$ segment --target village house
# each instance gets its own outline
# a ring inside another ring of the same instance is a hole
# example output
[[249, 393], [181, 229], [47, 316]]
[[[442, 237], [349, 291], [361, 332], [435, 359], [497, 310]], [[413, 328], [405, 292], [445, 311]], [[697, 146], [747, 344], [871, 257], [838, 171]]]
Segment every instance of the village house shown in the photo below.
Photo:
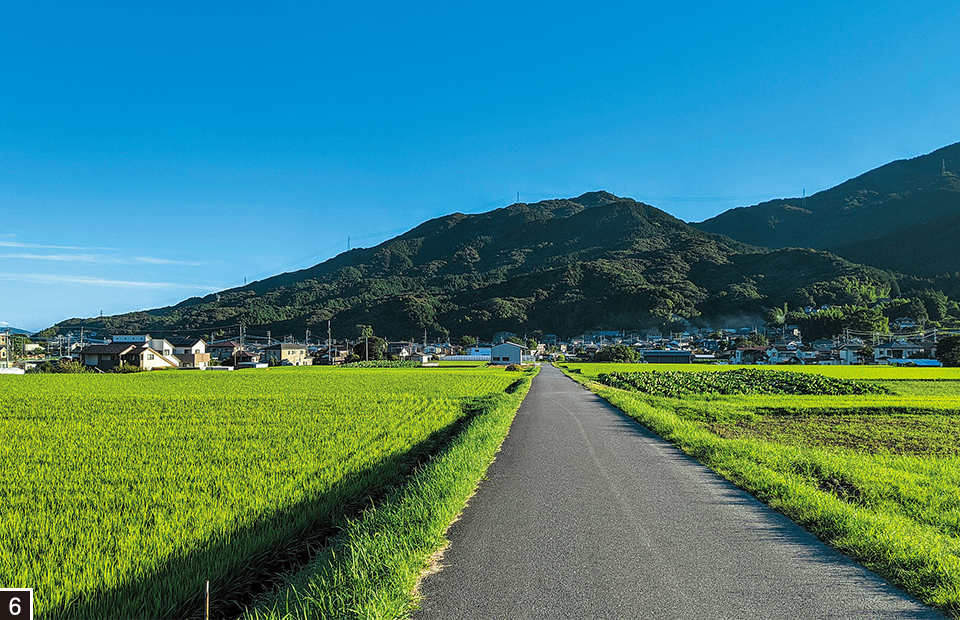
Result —
[[169, 357], [154, 349], [146, 342], [125, 342], [121, 341], [100, 345], [89, 345], [80, 351], [80, 362], [85, 366], [92, 367], [105, 371], [112, 369], [123, 364], [140, 367], [147, 370], [170, 368], [178, 368], [179, 362], [171, 354]]
[[308, 357], [307, 352], [307, 347], [304, 345], [289, 343], [277, 343], [262, 349], [260, 356], [261, 361], [268, 361], [274, 359], [282, 365], [289, 366], [303, 366], [312, 364], [312, 358]]
[[387, 341], [385, 352], [388, 355], [393, 355], [400, 356], [405, 347], [410, 347], [415, 345], [412, 341]]
[[209, 364], [212, 356], [206, 352], [206, 344], [202, 339], [179, 336], [173, 336], [166, 339], [173, 347], [173, 355], [179, 360], [181, 368], [190, 368], [205, 369]]
[[179, 367], [179, 361], [174, 355], [174, 349], [173, 344], [164, 338], [154, 338], [149, 334], [124, 334], [112, 336], [112, 344], [135, 343], [144, 344], [156, 352], [164, 356], [173, 363], [175, 367]]
[[860, 352], [863, 348], [863, 342], [849, 342], [839, 346], [839, 347], [835, 350], [843, 365], [852, 365], [865, 363], [861, 357]]
[[746, 347], [739, 348], [734, 352], [733, 359], [733, 363], [738, 364], [759, 364], [768, 362], [767, 355], [768, 347]]
[[245, 350], [238, 350], [229, 357], [221, 360], [222, 365], [237, 367], [243, 365], [253, 365], [258, 364], [262, 361], [259, 353], [255, 351]]
[[225, 360], [232, 357], [241, 350], [240, 344], [237, 341], [230, 340], [211, 343], [207, 348], [207, 349], [213, 359], [220, 360]]
[[431, 344], [424, 347], [424, 353], [441, 357], [448, 355], [451, 355], [455, 352], [453, 347], [448, 344]]
[[895, 360], [899, 360], [922, 356], [923, 348], [919, 345], [902, 340], [898, 340], [879, 344], [874, 348], [874, 360], [878, 363], [883, 364], [890, 363]]
[[[315, 351], [308, 349], [308, 355], [312, 352], [314, 353], [313, 358], [318, 359], [321, 365], [337, 365], [345, 363], [347, 358], [352, 352], [349, 344], [332, 344], [328, 347], [326, 346], [314, 347]], [[360, 358], [363, 359], [362, 353]]]
[[784, 345], [778, 345], [768, 348], [767, 356], [771, 364], [802, 364], [803, 360], [798, 351], [799, 347], [795, 344], [788, 344]]
[[407, 346], [402, 347], [398, 353], [396, 354], [402, 362], [403, 361], [412, 360], [418, 356], [422, 355], [422, 353], [416, 345], [412, 344]]

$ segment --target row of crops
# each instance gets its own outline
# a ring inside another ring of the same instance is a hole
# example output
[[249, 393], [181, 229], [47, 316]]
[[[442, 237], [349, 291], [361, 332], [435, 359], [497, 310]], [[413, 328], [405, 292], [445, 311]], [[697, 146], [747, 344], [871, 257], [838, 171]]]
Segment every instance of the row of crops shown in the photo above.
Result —
[[673, 397], [704, 394], [735, 395], [761, 394], [841, 396], [845, 395], [888, 394], [893, 393], [885, 386], [873, 383], [813, 374], [754, 368], [743, 368], [721, 372], [702, 372], [661, 371], [600, 373], [598, 377], [600, 383], [613, 387], [631, 390], [642, 393]]
[[265, 572], [295, 561], [305, 545], [323, 545], [322, 533], [333, 533], [349, 517], [404, 481], [411, 471], [459, 428], [479, 396], [502, 393], [517, 380], [516, 374], [486, 369], [365, 369], [294, 368], [245, 373], [148, 373], [127, 376], [47, 375], [0, 378], [0, 468], [5, 474], [0, 496], [0, 585], [35, 588], [37, 617], [185, 617], [202, 609], [203, 586], [209, 579], [220, 602], [233, 600], [265, 580]]

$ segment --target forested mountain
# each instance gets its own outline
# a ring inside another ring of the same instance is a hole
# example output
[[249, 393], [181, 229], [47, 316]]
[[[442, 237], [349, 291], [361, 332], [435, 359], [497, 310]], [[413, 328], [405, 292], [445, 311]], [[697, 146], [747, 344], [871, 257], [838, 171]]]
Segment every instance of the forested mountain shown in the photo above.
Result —
[[728, 235], [744, 242], [773, 248], [808, 247], [831, 251], [849, 260], [913, 275], [929, 277], [957, 271], [960, 267], [960, 157], [960, 142], [917, 158], [892, 162], [829, 189], [805, 198], [782, 199], [730, 210], [693, 226], [708, 232]]
[[453, 335], [471, 335], [486, 338], [501, 330], [572, 335], [591, 328], [622, 329], [649, 327], [683, 319], [705, 323], [745, 315], [760, 318], [771, 306], [860, 303], [899, 294], [898, 282], [889, 272], [849, 262], [824, 251], [789, 249], [772, 251], [699, 230], [650, 205], [596, 191], [576, 198], [515, 205], [476, 215], [454, 214], [428, 221], [404, 234], [372, 248], [354, 249], [308, 269], [284, 274], [202, 298], [191, 298], [173, 307], [94, 319], [72, 319], [57, 326], [69, 330], [82, 324], [109, 332], [191, 331], [197, 335], [240, 323], [261, 333], [269, 329], [276, 335], [325, 332], [328, 318], [340, 335], [350, 335], [355, 324], [371, 324], [377, 333], [394, 338]]

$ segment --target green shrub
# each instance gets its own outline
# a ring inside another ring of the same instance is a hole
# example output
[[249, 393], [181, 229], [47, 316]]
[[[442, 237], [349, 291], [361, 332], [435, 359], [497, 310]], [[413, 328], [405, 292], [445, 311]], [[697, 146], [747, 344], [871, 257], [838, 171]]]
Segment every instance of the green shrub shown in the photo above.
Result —
[[56, 362], [52, 361], [48, 361], [35, 367], [29, 372], [34, 373], [60, 373], [71, 374], [88, 373], [93, 371], [77, 361]]
[[607, 347], [594, 355], [593, 360], [597, 362], [605, 362], [634, 363], [638, 358], [638, 352], [630, 346], [618, 344]]

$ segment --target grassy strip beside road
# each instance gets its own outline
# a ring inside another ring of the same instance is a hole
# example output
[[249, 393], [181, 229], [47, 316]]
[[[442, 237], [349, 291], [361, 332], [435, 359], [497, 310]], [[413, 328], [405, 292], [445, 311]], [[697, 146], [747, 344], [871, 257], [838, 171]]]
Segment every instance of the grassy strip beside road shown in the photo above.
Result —
[[474, 412], [462, 431], [443, 449], [413, 475], [409, 483], [393, 492], [380, 505], [372, 506], [359, 518], [349, 522], [341, 534], [306, 567], [288, 579], [286, 585], [244, 616], [246, 620], [329, 618], [385, 619], [403, 617], [413, 610], [416, 603], [415, 585], [434, 554], [446, 544], [445, 533], [461, 511], [490, 464], [509, 429], [515, 413], [529, 389], [533, 371], [526, 373], [505, 393], [476, 399]]
[[[590, 379], [611, 368], [588, 368], [584, 365], [570, 375], [655, 432], [814, 533], [920, 599], [960, 618], [960, 459], [950, 445], [956, 438], [957, 407], [936, 407], [925, 409], [917, 403], [932, 402], [919, 395], [838, 397], [833, 406], [811, 403], [811, 397], [781, 396], [742, 396], [666, 398], [606, 387]], [[881, 383], [896, 391], [898, 378], [915, 377], [909, 369], [897, 369], [898, 373], [885, 372]], [[911, 418], [898, 410], [905, 400], [918, 405]], [[828, 368], [832, 375], [864, 380], [863, 371], [839, 373]], [[861, 407], [851, 415], [838, 402]], [[955, 382], [960, 376], [923, 377]], [[943, 391], [955, 394], [955, 385]]]

